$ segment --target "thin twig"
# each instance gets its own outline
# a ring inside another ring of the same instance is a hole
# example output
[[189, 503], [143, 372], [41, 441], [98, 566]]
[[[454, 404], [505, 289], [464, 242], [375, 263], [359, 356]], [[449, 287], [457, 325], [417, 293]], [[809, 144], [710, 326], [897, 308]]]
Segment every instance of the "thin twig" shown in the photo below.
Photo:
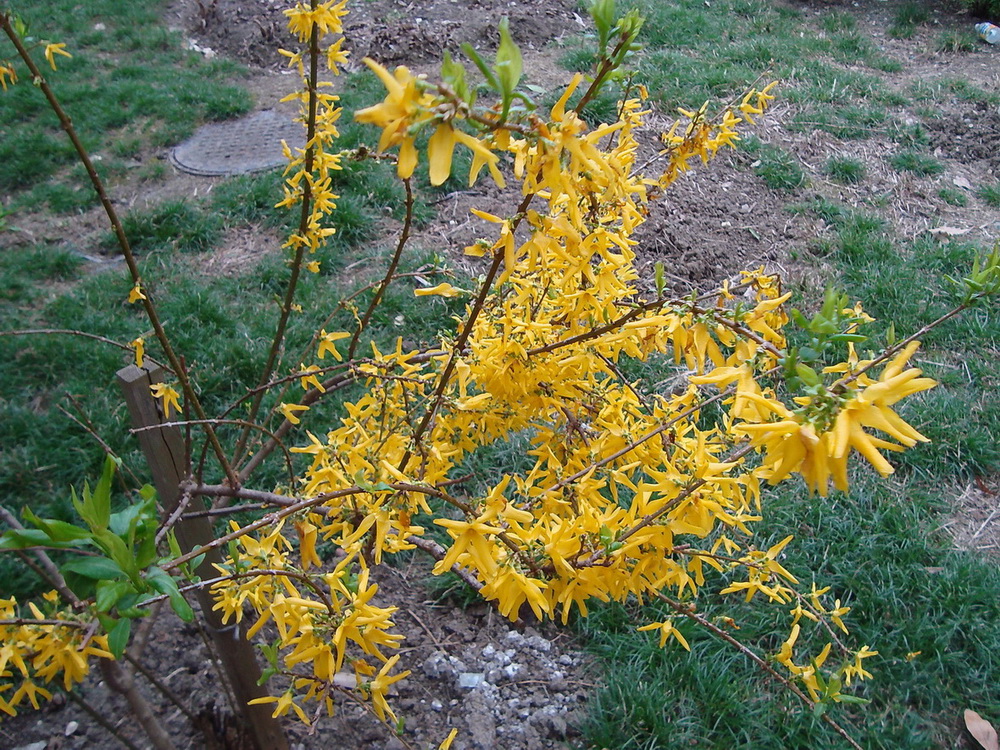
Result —
[[402, 180], [405, 191], [405, 214], [403, 226], [397, 244], [395, 251], [383, 279], [364, 314], [359, 321], [350, 342], [347, 356], [347, 360], [353, 360], [357, 345], [374, 312], [382, 300], [385, 292], [392, 280], [410, 234], [412, 224], [414, 200], [410, 178], [406, 178]]
[[87, 714], [125, 747], [129, 750], [140, 750], [139, 747], [119, 732], [117, 728], [106, 719], [103, 714], [95, 709], [84, 699], [74, 691], [68, 691], [66, 694], [68, 698], [78, 705]]
[[[688, 618], [734, 647], [757, 665], [769, 676], [777, 681], [810, 708], [815, 705], [814, 701], [747, 646], [695, 611], [690, 605], [685, 605], [670, 598], [657, 591], [651, 592], [676, 612]], [[824, 713], [821, 718], [847, 741], [856, 750], [862, 750], [861, 746], [850, 736], [847, 731], [828, 715]]]
[[[32, 75], [32, 81], [41, 90], [70, 140], [91, 181], [110, 222], [134, 284], [138, 286], [142, 280], [139, 268], [122, 224], [86, 149], [80, 140], [69, 116], [62, 107], [41, 71], [37, 66], [12, 25], [9, 14], [0, 12], [0, 26], [11, 41]], [[143, 294], [140, 301], [174, 373], [178, 379], [186, 399], [201, 420], [207, 417], [190, 380], [183, 371], [180, 361], [172, 346], [149, 294]], [[206, 424], [206, 434], [230, 483], [236, 485], [236, 477], [213, 429]]]

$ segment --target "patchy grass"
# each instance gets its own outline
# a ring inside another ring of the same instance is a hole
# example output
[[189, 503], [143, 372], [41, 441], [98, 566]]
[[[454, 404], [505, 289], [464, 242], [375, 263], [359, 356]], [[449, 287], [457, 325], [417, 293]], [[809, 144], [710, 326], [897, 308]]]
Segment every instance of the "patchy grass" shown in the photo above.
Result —
[[897, 7], [893, 21], [888, 30], [890, 36], [900, 39], [911, 39], [915, 34], [918, 26], [925, 24], [929, 21], [930, 17], [928, 6], [923, 2], [908, 0]]
[[944, 165], [938, 160], [930, 156], [911, 150], [907, 150], [891, 156], [888, 159], [889, 164], [898, 171], [907, 171], [920, 176], [931, 176], [941, 174], [944, 170]]
[[975, 33], [970, 31], [948, 30], [941, 33], [938, 37], [935, 47], [936, 51], [940, 52], [956, 54], [964, 54], [973, 52], [977, 50], [979, 41]]
[[793, 192], [807, 183], [806, 174], [796, 157], [788, 151], [776, 145], [763, 143], [757, 136], [749, 136], [740, 142], [740, 149], [752, 158], [751, 166], [769, 188], [788, 193]]
[[864, 180], [867, 172], [865, 164], [859, 160], [848, 157], [832, 157], [827, 161], [824, 172], [832, 179], [843, 184], [858, 184]]
[[977, 191], [978, 197], [983, 200], [986, 204], [992, 208], [1000, 208], [1000, 182], [994, 184], [981, 186]]
[[[98, 166], [112, 179], [122, 171], [121, 159], [131, 159], [147, 149], [169, 146], [187, 137], [200, 122], [232, 118], [250, 110], [250, 93], [235, 84], [244, 73], [237, 64], [220, 60], [207, 61], [197, 54], [183, 49], [181, 35], [167, 31], [161, 23], [157, 4], [122, 3], [111, 0], [55, 0], [44, 4], [21, 4], [19, 10], [35, 37], [66, 43], [73, 59], [60, 59], [58, 72], [49, 70], [37, 49], [36, 55], [63, 106], [69, 111], [86, 148], [101, 159]], [[76, 156], [40, 90], [30, 84], [30, 76], [23, 74], [20, 83], [4, 93], [0, 119], [0, 191], [13, 193], [15, 209], [46, 205], [56, 212], [70, 212], [97, 204], [79, 170], [72, 168]], [[6, 42], [0, 45], [0, 55], [7, 59], [15, 54]]]
[[[899, 70], [899, 63], [883, 55], [870, 40], [858, 32], [852, 15], [837, 10], [824, 13], [817, 19], [825, 33], [816, 34], [816, 19], [804, 17], [799, 9], [755, 0], [723, 0], [707, 4], [699, 0], [681, 0], [671, 3], [631, 0], [626, 7], [637, 8], [647, 18], [641, 38], [644, 48], [633, 61], [640, 80], [647, 84], [653, 100], [668, 112], [680, 107], [697, 109], [704, 101], [726, 101], [742, 92], [763, 75], [782, 80], [781, 95], [784, 100], [830, 104], [825, 110], [806, 117], [810, 120], [823, 119], [822, 127], [832, 131], [854, 124], [859, 118], [855, 109], [877, 108], [905, 103], [885, 87], [881, 77], [857, 70], [858, 64], [874, 71]], [[586, 45], [570, 47], [563, 56], [564, 66], [584, 71], [593, 64], [593, 54]]]
[[968, 205], [968, 198], [964, 191], [952, 188], [945, 187], [938, 190], [938, 197], [947, 204], [956, 207], [964, 207]]

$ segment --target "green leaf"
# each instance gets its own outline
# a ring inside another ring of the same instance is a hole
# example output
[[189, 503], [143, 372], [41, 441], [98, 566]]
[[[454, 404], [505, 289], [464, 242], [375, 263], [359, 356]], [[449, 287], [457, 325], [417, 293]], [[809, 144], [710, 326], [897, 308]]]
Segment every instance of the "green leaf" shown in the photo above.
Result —
[[13, 529], [5, 532], [0, 537], [0, 550], [18, 550], [33, 547], [47, 547], [65, 549], [74, 548], [74, 544], [67, 542], [54, 542], [48, 534], [41, 530], [35, 529]]
[[462, 50], [476, 66], [484, 76], [491, 87], [496, 91], [500, 91], [500, 86], [493, 72], [472, 46], [466, 42], [461, 45]]
[[111, 484], [119, 462], [109, 454], [105, 461], [102, 475], [91, 499], [96, 519], [100, 528], [107, 528], [110, 519], [111, 509]]
[[130, 593], [131, 587], [127, 581], [114, 581], [105, 579], [98, 582], [96, 588], [96, 597], [95, 604], [99, 612], [110, 612], [112, 608], [118, 605], [124, 595]]
[[91, 533], [87, 530], [69, 523], [52, 519], [42, 519], [37, 516], [26, 506], [22, 511], [22, 517], [37, 528], [45, 532], [52, 541], [64, 542], [91, 538]]
[[601, 56], [605, 54], [608, 41], [614, 24], [615, 6], [614, 0], [595, 0], [590, 4], [589, 12], [593, 21], [598, 34]]
[[452, 59], [450, 52], [445, 49], [441, 70], [441, 76], [443, 81], [463, 100], [468, 101], [469, 93], [469, 89], [466, 79], [466, 71], [464, 66], [460, 63]]
[[179, 590], [176, 581], [167, 573], [158, 567], [152, 567], [146, 573], [146, 580], [156, 591], [168, 596], [171, 606], [179, 617], [186, 622], [190, 622], [193, 618], [193, 611]]
[[131, 620], [127, 618], [123, 618], [118, 620], [115, 625], [108, 634], [108, 641], [109, 649], [116, 659], [121, 659], [128, 644], [131, 627]]
[[843, 703], [856, 704], [866, 704], [871, 703], [869, 699], [862, 698], [858, 696], [840, 694], [838, 697], [838, 701]]
[[71, 572], [92, 580], [115, 580], [125, 578], [127, 573], [113, 560], [105, 557], [81, 557], [70, 560], [59, 567], [61, 572]]
[[523, 65], [521, 52], [511, 37], [509, 29], [509, 19], [505, 17], [500, 21], [499, 28], [500, 42], [496, 55], [496, 71], [501, 84], [501, 90], [506, 95], [511, 95], [519, 82], [523, 71]]
[[139, 568], [132, 552], [120, 537], [107, 530], [95, 530], [94, 535], [95, 540], [109, 558], [118, 564], [127, 576], [134, 582], [138, 582]]
[[259, 686], [266, 684], [269, 679], [273, 676], [278, 673], [279, 670], [274, 667], [269, 666], [262, 670], [261, 677], [258, 679], [257, 684]]
[[836, 343], [848, 343], [846, 342], [858, 343], [866, 341], [868, 337], [862, 334], [840, 333], [830, 337], [830, 341]]
[[795, 366], [795, 371], [798, 376], [806, 385], [811, 386], [819, 385], [821, 381], [819, 376], [814, 369], [804, 364], [800, 363]]

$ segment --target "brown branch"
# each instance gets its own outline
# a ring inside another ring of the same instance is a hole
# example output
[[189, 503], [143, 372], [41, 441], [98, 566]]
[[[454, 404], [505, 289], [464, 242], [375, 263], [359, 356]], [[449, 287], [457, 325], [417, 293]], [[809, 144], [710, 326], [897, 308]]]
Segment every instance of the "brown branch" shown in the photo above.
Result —
[[[70, 329], [19, 329], [21, 330], [0, 331], [0, 336], [50, 335], [71, 335], [86, 338], [108, 344], [130, 353], [134, 355], [135, 349], [129, 345], [124, 344], [106, 337], [82, 331]], [[168, 371], [172, 371], [169, 367], [158, 362], [153, 358], [147, 355], [144, 359], [163, 368]]]
[[385, 275], [377, 291], [359, 322], [351, 339], [346, 360], [352, 361], [361, 335], [381, 301], [387, 288], [392, 280], [410, 234], [412, 224], [414, 200], [410, 178], [406, 178], [402, 180], [406, 195], [404, 223], [392, 258]]
[[828, 390], [835, 393], [842, 393], [851, 382], [901, 351], [908, 345], [943, 323], [967, 309], [968, 304], [963, 303], [935, 320], [925, 325], [915, 332], [893, 346], [887, 349], [875, 359], [859, 369], [848, 374], [831, 385]]
[[[293, 498], [283, 498], [293, 503], [283, 508], [237, 530], [224, 535], [204, 545], [197, 547], [162, 566], [162, 570], [169, 571], [211, 550], [225, 545], [243, 536], [266, 526], [272, 525], [283, 519], [300, 511], [313, 507], [329, 500], [366, 492], [361, 487], [354, 486], [324, 494], [305, 500], [295, 502]], [[198, 486], [198, 494], [235, 496], [242, 497], [244, 492], [253, 497], [267, 496], [272, 497], [282, 497], [273, 494], [222, 486], [211, 488]]]
[[[441, 561], [447, 553], [447, 549], [433, 540], [422, 537], [410, 536], [405, 540], [422, 551], [428, 554], [436, 560]], [[463, 568], [457, 564], [453, 564], [450, 569], [454, 573], [477, 592], [481, 590], [484, 584], [477, 579], [470, 570]]]

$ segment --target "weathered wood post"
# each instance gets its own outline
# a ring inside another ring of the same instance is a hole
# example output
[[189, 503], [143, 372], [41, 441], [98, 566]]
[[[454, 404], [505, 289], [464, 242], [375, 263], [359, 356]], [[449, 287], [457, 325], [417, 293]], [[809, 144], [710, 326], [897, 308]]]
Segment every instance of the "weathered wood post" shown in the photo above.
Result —
[[[259, 750], [287, 750], [288, 744], [278, 720], [273, 718], [268, 704], [249, 706], [247, 701], [267, 695], [267, 691], [257, 684], [261, 674], [253, 647], [243, 636], [238, 625], [224, 625], [219, 611], [213, 610], [213, 601], [207, 588], [198, 588], [196, 594], [215, 649], [236, 700], [249, 727]], [[180, 484], [188, 476], [182, 435], [179, 427], [167, 425], [159, 429], [145, 430], [136, 433], [140, 446], [147, 460], [165, 519], [173, 513], [181, 499]], [[117, 377], [130, 413], [133, 428], [161, 425], [165, 421], [150, 391], [150, 386], [163, 381], [163, 368], [141, 368], [131, 365], [118, 371]], [[179, 520], [173, 528], [183, 553], [209, 542], [215, 538], [210, 519], [203, 517]], [[204, 580], [218, 574], [211, 565], [223, 561], [218, 549], [211, 549], [195, 572]]]

